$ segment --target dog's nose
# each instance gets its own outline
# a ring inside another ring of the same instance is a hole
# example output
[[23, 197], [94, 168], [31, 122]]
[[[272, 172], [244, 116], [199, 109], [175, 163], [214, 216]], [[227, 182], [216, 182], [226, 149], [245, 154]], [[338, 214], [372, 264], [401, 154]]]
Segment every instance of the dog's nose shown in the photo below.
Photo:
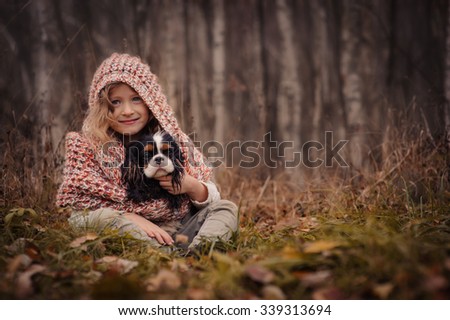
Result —
[[156, 157], [154, 160], [157, 165], [159, 165], [163, 162], [163, 158], [161, 157]]

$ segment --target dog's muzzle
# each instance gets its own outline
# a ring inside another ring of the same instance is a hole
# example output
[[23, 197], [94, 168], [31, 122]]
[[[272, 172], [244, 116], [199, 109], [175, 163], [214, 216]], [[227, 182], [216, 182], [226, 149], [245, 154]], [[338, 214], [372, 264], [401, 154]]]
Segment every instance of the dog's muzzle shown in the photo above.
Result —
[[167, 175], [173, 172], [174, 170], [174, 166], [172, 162], [169, 158], [160, 155], [156, 155], [150, 160], [148, 164], [145, 168], [144, 170], [144, 174], [149, 178], [155, 178]]

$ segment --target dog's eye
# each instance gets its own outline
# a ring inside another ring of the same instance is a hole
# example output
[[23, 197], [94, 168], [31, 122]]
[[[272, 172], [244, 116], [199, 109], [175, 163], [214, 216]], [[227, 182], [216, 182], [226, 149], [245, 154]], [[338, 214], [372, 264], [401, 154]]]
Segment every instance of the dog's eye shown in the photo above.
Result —
[[163, 154], [167, 154], [170, 150], [170, 144], [166, 143], [163, 143], [160, 148], [160, 150]]
[[153, 152], [154, 147], [153, 146], [152, 144], [148, 144], [144, 147], [144, 151], [147, 152]]

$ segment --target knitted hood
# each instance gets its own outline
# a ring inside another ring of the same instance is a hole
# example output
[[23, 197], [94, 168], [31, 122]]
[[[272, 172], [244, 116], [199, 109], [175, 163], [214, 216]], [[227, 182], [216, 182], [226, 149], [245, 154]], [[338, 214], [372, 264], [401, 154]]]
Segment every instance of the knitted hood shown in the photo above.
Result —
[[95, 73], [90, 89], [89, 98], [89, 107], [94, 108], [99, 99], [100, 91], [109, 84], [116, 82], [122, 82], [127, 84], [135, 90], [141, 97], [161, 126], [161, 127], [172, 135], [179, 135], [180, 128], [174, 115], [172, 108], [168, 105], [166, 97], [163, 93], [155, 75], [150, 71], [150, 67], [146, 64], [142, 62], [140, 58], [131, 56], [127, 54], [122, 54], [114, 53], [102, 63]]
[[143, 63], [139, 57], [134, 57], [127, 54], [114, 53], [101, 64], [94, 75], [89, 94], [89, 108], [95, 108], [99, 99], [101, 90], [109, 84], [117, 82], [122, 82], [127, 84], [136, 91], [143, 100], [163, 129], [174, 137], [181, 145], [186, 160], [186, 168], [188, 173], [203, 181], [209, 180], [212, 170], [205, 164], [203, 155], [193, 147], [195, 146], [189, 138], [180, 128], [170, 105], [168, 104], [167, 99], [158, 83], [157, 78], [150, 70], [149, 65]]

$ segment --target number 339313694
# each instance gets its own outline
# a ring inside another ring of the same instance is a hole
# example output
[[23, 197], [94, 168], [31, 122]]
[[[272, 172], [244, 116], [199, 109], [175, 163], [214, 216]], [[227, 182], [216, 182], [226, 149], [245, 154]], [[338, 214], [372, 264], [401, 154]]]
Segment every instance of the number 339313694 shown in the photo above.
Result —
[[322, 314], [331, 315], [331, 305], [322, 306], [324, 305], [309, 305], [311, 306], [305, 305], [261, 305], [260, 315], [264, 316], [265, 315], [291, 315], [295, 316], [298, 315], [320, 315]]

